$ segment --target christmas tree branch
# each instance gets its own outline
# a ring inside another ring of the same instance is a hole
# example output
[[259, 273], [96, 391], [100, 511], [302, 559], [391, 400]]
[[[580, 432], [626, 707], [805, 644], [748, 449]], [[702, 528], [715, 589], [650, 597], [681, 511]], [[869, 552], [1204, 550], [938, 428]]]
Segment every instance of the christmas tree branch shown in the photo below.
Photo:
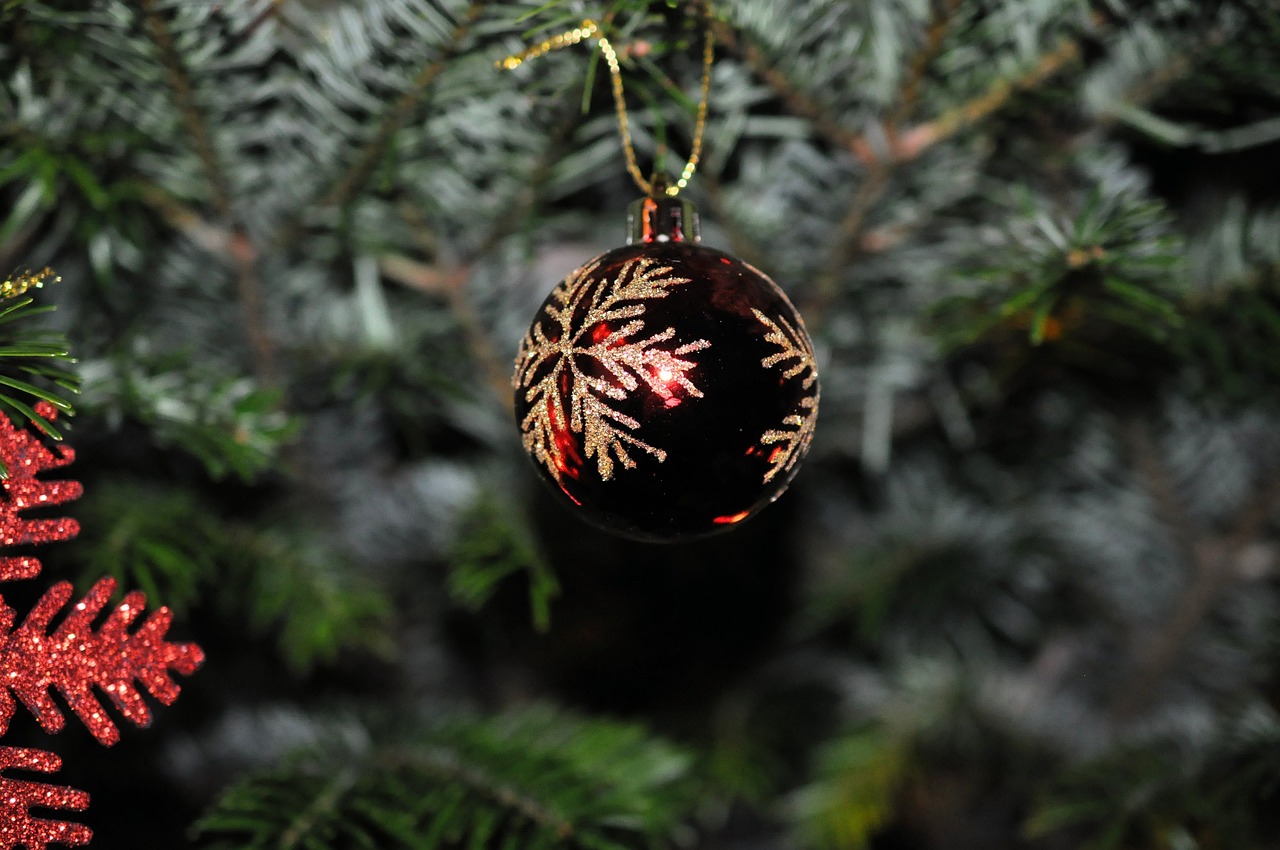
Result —
[[1115, 722], [1122, 723], [1135, 717], [1150, 701], [1160, 685], [1174, 671], [1192, 636], [1230, 587], [1242, 577], [1241, 557], [1249, 545], [1257, 539], [1280, 500], [1280, 476], [1274, 477], [1240, 515], [1230, 533], [1224, 537], [1195, 540], [1188, 532], [1194, 524], [1180, 503], [1147, 423], [1136, 418], [1128, 424], [1125, 433], [1136, 467], [1153, 499], [1157, 516], [1166, 527], [1192, 570], [1189, 581], [1167, 615], [1161, 619], [1162, 626], [1135, 651], [1135, 668], [1125, 680], [1129, 685], [1113, 702], [1110, 713]]
[[657, 738], [642, 727], [609, 720], [580, 718], [545, 706], [531, 706], [519, 711], [490, 717], [460, 717], [372, 747], [320, 749], [232, 787], [194, 828], [217, 848], [349, 846], [432, 849], [444, 847], [574, 847], [597, 850], [668, 846], [684, 832], [704, 790], [691, 753]]
[[870, 212], [883, 195], [896, 168], [893, 161], [876, 160], [854, 196], [848, 209], [838, 225], [827, 260], [814, 286], [813, 294], [801, 308], [803, 313], [819, 320], [836, 297], [845, 271], [861, 252], [862, 239]]
[[725, 22], [717, 19], [712, 24], [717, 42], [735, 53], [749, 65], [756, 75], [768, 85], [783, 102], [789, 111], [812, 122], [815, 130], [837, 145], [851, 152], [861, 160], [868, 163], [874, 160], [874, 155], [862, 136], [843, 127], [831, 118], [826, 108], [806, 95], [774, 64], [768, 58], [759, 46]]
[[[469, 266], [447, 269], [397, 256], [385, 256], [379, 259], [380, 271], [392, 279], [425, 293], [444, 297], [466, 339], [470, 353], [481, 366], [489, 385], [505, 406], [512, 404], [510, 360], [499, 353], [467, 297], [472, 270]], [[531, 170], [523, 188], [506, 209], [475, 254], [482, 257], [492, 254], [503, 239], [515, 232], [538, 202], [541, 192], [567, 148], [579, 121], [577, 94], [565, 98], [559, 117], [550, 130], [547, 145]], [[430, 255], [438, 254], [437, 241], [427, 217], [414, 205], [407, 203], [400, 205], [400, 212], [422, 249]]]
[[154, 183], [140, 183], [139, 188], [140, 199], [161, 215], [167, 224], [186, 237], [194, 244], [211, 254], [233, 258], [242, 253], [246, 254], [252, 259], [256, 259], [256, 249], [243, 233], [237, 232], [232, 228], [210, 220], [193, 208], [179, 200]]
[[948, 0], [935, 13], [924, 42], [911, 61], [897, 100], [898, 105], [886, 122], [887, 136], [895, 155], [888, 160], [875, 154], [865, 136], [855, 140], [853, 150], [871, 168], [858, 190], [839, 226], [828, 260], [817, 282], [812, 302], [805, 309], [820, 318], [837, 293], [842, 273], [864, 249], [864, 233], [870, 212], [883, 194], [898, 163], [905, 161], [897, 152], [901, 146], [896, 127], [908, 115], [918, 99], [921, 84], [931, 62], [936, 58], [958, 5], [958, 0]]
[[[318, 205], [343, 207], [354, 199], [384, 155], [391, 141], [434, 82], [460, 50], [463, 42], [478, 19], [486, 4], [483, 0], [471, 4], [451, 34], [445, 46], [433, 61], [424, 66], [407, 89], [387, 108], [374, 135], [358, 154], [349, 168], [334, 181], [318, 200]], [[275, 241], [285, 241], [283, 236]]]
[[[1055, 75], [1080, 56], [1080, 45], [1076, 39], [1065, 39], [1017, 78], [996, 81], [985, 92], [931, 120], [890, 136], [889, 159], [899, 162], [915, 159], [930, 147], [983, 120], [1007, 105], [1015, 94], [1034, 88]], [[714, 24], [717, 40], [740, 56], [764, 82], [768, 84], [793, 114], [810, 120], [821, 135], [852, 153], [865, 164], [873, 165], [885, 158], [867, 135], [853, 132], [831, 119], [824, 107], [799, 90], [768, 58], [760, 48], [721, 20]], [[921, 84], [929, 64], [937, 54], [952, 18], [959, 5], [958, 0], [946, 0], [929, 26], [924, 44], [913, 59], [889, 123], [893, 125], [905, 119], [918, 100]]]
[[388, 255], [379, 258], [379, 270], [391, 279], [424, 293], [444, 298], [466, 341], [469, 352], [482, 367], [487, 382], [497, 397], [509, 405], [511, 401], [510, 378], [511, 365], [498, 352], [466, 295], [471, 276], [470, 266], [447, 268], [418, 262], [403, 256]]
[[236, 273], [238, 295], [244, 315], [250, 344], [254, 354], [254, 368], [261, 382], [267, 386], [277, 386], [279, 382], [275, 343], [265, 321], [261, 283], [256, 268], [256, 254], [248, 235], [236, 219], [231, 196], [230, 183], [215, 150], [208, 122], [196, 101], [193, 84], [164, 19], [156, 7], [156, 0], [141, 0], [141, 7], [148, 33], [159, 54], [183, 123], [212, 190], [215, 209], [233, 238], [229, 240], [230, 254]]
[[960, 4], [960, 0], [945, 0], [941, 8], [937, 10], [927, 30], [924, 43], [916, 53], [909, 65], [908, 73], [902, 85], [898, 102], [888, 122], [890, 128], [895, 128], [907, 119], [918, 101], [923, 81], [929, 66], [937, 56], [953, 18]]
[[709, 169], [699, 172], [698, 183], [706, 197], [717, 222], [725, 231], [734, 254], [752, 265], [762, 268], [769, 268], [769, 258], [760, 248], [760, 240], [751, 237], [737, 224], [737, 219], [724, 197], [723, 188], [718, 176]]
[[929, 148], [982, 121], [1006, 106], [1016, 94], [1033, 89], [1051, 78], [1081, 56], [1081, 49], [1077, 39], [1063, 39], [1054, 49], [1042, 56], [1036, 64], [1015, 79], [997, 81], [982, 94], [945, 112], [931, 121], [913, 128], [900, 137], [894, 147], [893, 155], [900, 161], [914, 159]]
[[289, 850], [304, 845], [312, 835], [312, 831], [323, 817], [332, 811], [339, 802], [361, 778], [361, 772], [355, 767], [349, 765], [343, 769], [336, 770], [330, 780], [319, 788], [318, 792], [306, 806], [298, 811], [280, 837], [277, 846], [281, 850]]
[[184, 125], [213, 193], [214, 206], [225, 219], [231, 219], [231, 197], [229, 185], [213, 144], [211, 134], [203, 114], [196, 102], [192, 81], [184, 66], [166, 22], [156, 8], [156, 0], [139, 0], [148, 33], [159, 54]]
[[570, 821], [552, 811], [539, 800], [490, 775], [476, 767], [469, 767], [461, 762], [454, 751], [438, 748], [415, 753], [397, 753], [392, 756], [393, 766], [409, 768], [416, 771], [437, 775], [450, 784], [460, 784], [506, 808], [513, 810], [537, 826], [552, 831], [559, 839], [571, 839], [577, 831]]

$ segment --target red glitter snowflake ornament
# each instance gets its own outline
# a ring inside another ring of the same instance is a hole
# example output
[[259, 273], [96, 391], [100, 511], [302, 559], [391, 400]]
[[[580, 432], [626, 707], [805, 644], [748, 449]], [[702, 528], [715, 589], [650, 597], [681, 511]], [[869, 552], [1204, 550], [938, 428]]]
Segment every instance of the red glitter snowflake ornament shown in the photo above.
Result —
[[[125, 718], [141, 728], [150, 724], [150, 711], [135, 682], [165, 706], [172, 703], [180, 693], [171, 673], [191, 674], [203, 663], [203, 651], [194, 644], [173, 644], [164, 639], [172, 618], [168, 608], [157, 609], [134, 630], [129, 627], [142, 615], [146, 600], [140, 592], [130, 593], [103, 618], [99, 617], [115, 589], [113, 579], [101, 579], [50, 633], [50, 624], [73, 596], [70, 584], [62, 581], [48, 590], [18, 627], [16, 613], [0, 599], [0, 735], [5, 732], [20, 701], [48, 733], [62, 730], [66, 719], [49, 692], [55, 688], [97, 741], [108, 746], [119, 739], [119, 731], [92, 690], [96, 686]], [[80, 526], [71, 518], [33, 519], [22, 516], [26, 510], [58, 505], [79, 497], [83, 489], [77, 481], [40, 481], [35, 475], [71, 463], [75, 455], [69, 447], [56, 454], [31, 431], [17, 429], [0, 413], [0, 457], [7, 472], [0, 501], [0, 540], [5, 546], [37, 544], [69, 539], [77, 534]], [[52, 774], [62, 766], [57, 755], [41, 750], [0, 746], [0, 850], [22, 847], [43, 850], [51, 844], [78, 846], [87, 844], [93, 835], [88, 827], [70, 822], [36, 817], [29, 809], [84, 811], [90, 798], [81, 790], [6, 776], [10, 769]], [[36, 577], [42, 568], [39, 560], [31, 556], [0, 557], [0, 581]], [[53, 406], [41, 402], [35, 411], [48, 421], [57, 416]]]

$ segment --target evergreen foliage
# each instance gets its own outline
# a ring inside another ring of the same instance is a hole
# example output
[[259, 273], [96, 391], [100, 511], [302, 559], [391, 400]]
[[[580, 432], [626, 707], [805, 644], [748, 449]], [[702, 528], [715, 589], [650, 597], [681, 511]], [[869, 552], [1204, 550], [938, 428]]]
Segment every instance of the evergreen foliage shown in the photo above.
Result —
[[690, 821], [707, 789], [693, 771], [695, 760], [687, 751], [652, 735], [637, 724], [576, 717], [543, 705], [491, 717], [469, 717], [396, 733], [397, 742], [353, 747], [331, 746], [293, 758], [290, 763], [235, 785], [195, 827], [216, 848], [368, 847], [433, 849], [440, 846], [534, 848], [568, 846], [607, 850], [687, 844], [692, 837]]
[[[191, 824], [210, 847], [809, 847], [821, 849], [1274, 848], [1280, 582], [1280, 11], [1271, 0], [717, 0], [711, 21], [716, 47], [705, 155], [686, 194], [701, 207], [704, 243], [730, 251], [774, 277], [806, 316], [822, 374], [822, 409], [810, 458], [780, 503], [730, 535], [666, 548], [614, 540], [547, 506], [509, 419], [511, 357], [538, 303], [577, 264], [622, 240], [628, 183], [605, 68], [589, 41], [500, 72], [500, 59], [592, 18], [618, 47], [640, 167], [676, 171], [691, 144], [700, 68], [700, 4], [686, 0], [0, 0], [0, 274], [0, 405], [7, 416], [76, 445], [83, 534], [49, 559], [86, 589], [107, 575], [176, 610], [209, 657], [120, 796], [84, 778], [100, 843], [180, 847]], [[75, 424], [39, 420], [38, 400], [64, 411], [83, 380]], [[47, 262], [62, 282], [24, 292], [37, 277]]]
[[[42, 400], [64, 414], [75, 414], [65, 395], [79, 391], [79, 379], [68, 367], [73, 361], [64, 335], [29, 324], [31, 318], [54, 309], [50, 306], [35, 306], [33, 297], [23, 295], [33, 287], [40, 287], [52, 273], [48, 268], [38, 273], [25, 272], [3, 282], [0, 293], [8, 301], [0, 303], [0, 360], [4, 365], [4, 373], [0, 375], [0, 406], [4, 411], [37, 426], [54, 439], [61, 439], [61, 433], [51, 421], [37, 412], [34, 405]], [[9, 471], [0, 468], [0, 474], [7, 476]]]

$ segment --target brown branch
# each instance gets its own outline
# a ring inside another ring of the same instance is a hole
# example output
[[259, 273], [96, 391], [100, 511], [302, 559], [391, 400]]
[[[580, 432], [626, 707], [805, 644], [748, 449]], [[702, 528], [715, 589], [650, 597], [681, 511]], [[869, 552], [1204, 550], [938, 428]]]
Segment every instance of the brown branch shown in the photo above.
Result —
[[236, 279], [237, 291], [254, 359], [255, 373], [264, 385], [275, 386], [279, 383], [275, 342], [265, 321], [262, 288], [256, 265], [256, 252], [248, 234], [235, 216], [229, 181], [217, 155], [207, 121], [196, 100], [192, 83], [164, 19], [156, 7], [156, 0], [139, 0], [147, 30], [160, 55], [172, 93], [183, 123], [212, 191], [214, 206], [225, 227], [232, 235], [229, 244]]
[[471, 4], [461, 22], [455, 27], [445, 46], [432, 62], [423, 67], [406, 91], [395, 100], [383, 116], [377, 130], [353, 163], [317, 201], [322, 206], [344, 206], [352, 200], [378, 164], [390, 143], [431, 85], [455, 56], [486, 4], [478, 1]]
[[[386, 256], [379, 259], [380, 269], [387, 277], [425, 293], [444, 298], [463, 334], [472, 357], [479, 363], [489, 386], [505, 407], [510, 408], [513, 403], [511, 384], [512, 360], [501, 355], [467, 296], [472, 270], [468, 265], [447, 268], [423, 263], [399, 256]], [[537, 202], [540, 190], [550, 178], [555, 166], [559, 162], [577, 124], [577, 93], [565, 98], [559, 118], [548, 135], [548, 144], [533, 167], [521, 192], [514, 198], [476, 252], [481, 257], [491, 255], [503, 239], [515, 232]], [[430, 256], [437, 256], [438, 241], [426, 216], [414, 205], [405, 202], [399, 207], [401, 215], [409, 225], [421, 249]]]
[[[1006, 105], [1016, 93], [1030, 89], [1052, 77], [1080, 55], [1080, 45], [1075, 39], [1066, 39], [1016, 79], [996, 81], [987, 91], [931, 120], [907, 129], [901, 133], [890, 132], [888, 159], [894, 162], [908, 161], [916, 158], [927, 149], [988, 117]], [[810, 120], [821, 135], [854, 155], [865, 164], [873, 165], [886, 158], [865, 134], [852, 132], [831, 119], [823, 106], [806, 95], [770, 62], [762, 50], [749, 39], [741, 37], [725, 22], [714, 23], [717, 39], [739, 55], [763, 81], [769, 85], [792, 113]], [[887, 122], [890, 128], [905, 119], [918, 99], [921, 84], [928, 67], [937, 54], [960, 0], [945, 0], [927, 31], [924, 45], [912, 60], [895, 109]]]
[[1006, 106], [1015, 94], [1032, 89], [1052, 77], [1080, 56], [1080, 45], [1075, 39], [1064, 39], [1057, 47], [1041, 57], [1035, 65], [1016, 79], [998, 81], [981, 95], [944, 113], [932, 121], [914, 128], [904, 136], [900, 148], [894, 152], [900, 159], [913, 159], [930, 147], [985, 119]]
[[487, 383], [497, 397], [507, 405], [511, 405], [511, 364], [500, 355], [466, 295], [472, 271], [468, 265], [446, 268], [419, 262], [399, 255], [390, 255], [379, 258], [379, 271], [388, 278], [423, 293], [444, 299], [465, 339], [468, 350], [481, 367]]
[[905, 121], [918, 101], [923, 81], [929, 66], [937, 56], [955, 13], [959, 6], [961, 0], [944, 0], [943, 5], [935, 15], [927, 30], [924, 43], [914, 56], [903, 84], [898, 102], [888, 122], [890, 127], [896, 127]]
[[757, 76], [767, 84], [793, 114], [808, 119], [819, 133], [840, 147], [851, 152], [862, 161], [869, 163], [875, 160], [875, 154], [863, 136], [841, 126], [829, 116], [827, 109], [800, 90], [784, 73], [771, 63], [765, 53], [754, 42], [738, 33], [724, 21], [715, 20], [712, 25], [717, 42], [734, 52], [748, 64]]
[[[900, 91], [896, 108], [885, 124], [887, 138], [893, 155], [889, 158], [875, 157], [870, 161], [870, 169], [840, 223], [828, 260], [804, 309], [818, 321], [837, 294], [844, 270], [866, 249], [865, 231], [871, 211], [883, 195], [897, 166], [904, 160], [896, 154], [902, 146], [895, 127], [909, 115], [919, 95], [920, 87], [929, 66], [936, 57], [959, 4], [959, 0], [947, 0], [936, 11], [923, 43], [911, 61]], [[857, 148], [872, 152], [872, 145], [864, 140]]]
[[1169, 532], [1191, 571], [1190, 579], [1155, 633], [1148, 636], [1134, 652], [1134, 666], [1126, 681], [1127, 686], [1113, 701], [1110, 713], [1115, 722], [1122, 723], [1135, 717], [1150, 701], [1160, 686], [1175, 669], [1191, 638], [1229, 589], [1244, 577], [1243, 554], [1262, 532], [1280, 500], [1280, 475], [1271, 480], [1240, 515], [1230, 533], [1223, 537], [1195, 538], [1192, 534], [1193, 523], [1180, 502], [1146, 422], [1134, 418], [1124, 432], [1137, 468], [1155, 504], [1156, 515]]
[[884, 161], [873, 167], [857, 190], [849, 208], [840, 223], [826, 263], [816, 282], [812, 293], [801, 306], [802, 312], [814, 322], [819, 322], [838, 293], [844, 271], [855, 262], [862, 250], [862, 239], [871, 211], [887, 189], [895, 166]]
[[193, 87], [166, 23], [156, 8], [156, 0], [140, 0], [148, 32], [161, 57], [168, 81], [185, 128], [212, 190], [215, 207], [222, 217], [230, 219], [232, 211], [229, 185], [217, 156], [206, 121], [196, 102]]
[[750, 237], [738, 224], [736, 216], [729, 208], [718, 176], [710, 171], [701, 171], [698, 182], [716, 220], [724, 230], [729, 240], [729, 246], [735, 255], [750, 264], [762, 268], [767, 268], [769, 264], [767, 254], [761, 250], [759, 239]]

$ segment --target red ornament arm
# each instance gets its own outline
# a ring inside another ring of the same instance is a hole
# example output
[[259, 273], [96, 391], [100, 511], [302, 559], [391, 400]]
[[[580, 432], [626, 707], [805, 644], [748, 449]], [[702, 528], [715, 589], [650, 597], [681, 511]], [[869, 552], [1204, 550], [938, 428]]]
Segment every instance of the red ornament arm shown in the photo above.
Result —
[[88, 844], [92, 836], [91, 830], [86, 826], [65, 821], [36, 818], [28, 811], [33, 807], [56, 810], [84, 811], [89, 805], [89, 796], [86, 792], [67, 787], [11, 778], [4, 773], [13, 768], [49, 774], [61, 769], [61, 760], [56, 754], [37, 749], [0, 747], [0, 848], [7, 850], [20, 846], [32, 850], [44, 850], [51, 843], [76, 846]]

